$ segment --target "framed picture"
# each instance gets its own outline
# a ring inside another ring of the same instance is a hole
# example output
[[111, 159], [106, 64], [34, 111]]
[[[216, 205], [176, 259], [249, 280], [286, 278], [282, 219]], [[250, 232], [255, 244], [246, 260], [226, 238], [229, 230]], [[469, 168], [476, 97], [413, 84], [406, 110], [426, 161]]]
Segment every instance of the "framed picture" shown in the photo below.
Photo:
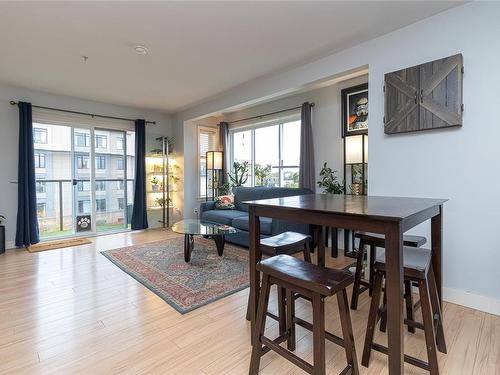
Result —
[[351, 135], [366, 134], [368, 131], [368, 84], [364, 84], [348, 88], [341, 91], [342, 103], [342, 137]]

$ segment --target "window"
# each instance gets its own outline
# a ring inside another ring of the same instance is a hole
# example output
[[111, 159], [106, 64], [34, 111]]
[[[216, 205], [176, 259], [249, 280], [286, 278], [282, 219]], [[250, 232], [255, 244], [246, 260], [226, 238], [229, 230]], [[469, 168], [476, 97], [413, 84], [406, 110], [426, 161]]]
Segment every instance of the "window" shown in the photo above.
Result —
[[91, 213], [90, 200], [79, 200], [78, 203], [78, 213], [81, 214], [89, 214]]
[[77, 164], [77, 168], [80, 169], [88, 169], [89, 156], [85, 155], [76, 155]]
[[35, 160], [35, 168], [46, 168], [45, 157], [45, 153], [35, 152], [34, 156]]
[[99, 198], [101, 199], [96, 199], [96, 211], [99, 212], [105, 212], [106, 210], [106, 199], [104, 198]]
[[35, 128], [34, 127], [33, 132], [34, 143], [39, 144], [46, 144], [47, 142], [47, 129], [41, 128]]
[[123, 170], [124, 168], [124, 161], [123, 157], [118, 157], [116, 161], [117, 161], [116, 166], [117, 170]]
[[98, 148], [107, 148], [107, 136], [103, 135], [96, 135], [95, 138], [95, 147]]
[[90, 191], [90, 181], [78, 181], [77, 184], [78, 191]]
[[118, 198], [118, 209], [121, 210], [125, 209], [125, 198]]
[[[206, 191], [207, 181], [206, 156], [206, 152], [215, 150], [216, 142], [217, 128], [202, 127], [198, 127], [198, 166], [199, 176], [198, 180], [199, 186], [199, 197], [205, 197], [207, 193]], [[210, 186], [211, 181], [208, 181]]]
[[90, 134], [84, 133], [79, 133], [75, 132], [75, 145], [78, 147], [89, 147], [90, 145]]
[[125, 185], [123, 180], [119, 180], [121, 181], [117, 181], [117, 190], [124, 190], [124, 187]]
[[106, 191], [106, 181], [98, 180], [99, 181], [95, 181], [96, 191]]
[[124, 142], [123, 137], [117, 137], [116, 140], [116, 149], [119, 150], [123, 150], [124, 147], [123, 140]]
[[46, 183], [42, 181], [37, 181], [36, 184], [36, 193], [45, 193], [46, 191]]
[[40, 217], [46, 217], [46, 203], [44, 202], [37, 202], [37, 216]]
[[96, 169], [102, 170], [106, 169], [106, 157], [102, 155], [98, 155], [95, 157], [96, 163]]
[[251, 126], [241, 130], [236, 129], [231, 131], [230, 135], [231, 145], [231, 165], [235, 162], [242, 163], [246, 162], [249, 164], [248, 179], [244, 185], [249, 186], [265, 186], [298, 187], [298, 180], [300, 153], [300, 126], [301, 122], [294, 117], [278, 120], [264, 126], [260, 125]]

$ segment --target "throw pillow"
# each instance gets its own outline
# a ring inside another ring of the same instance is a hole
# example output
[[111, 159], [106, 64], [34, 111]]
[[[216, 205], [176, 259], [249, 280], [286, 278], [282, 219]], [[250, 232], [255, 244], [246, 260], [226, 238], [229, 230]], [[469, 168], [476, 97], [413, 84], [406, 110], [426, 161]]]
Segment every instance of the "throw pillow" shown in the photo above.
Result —
[[228, 195], [218, 196], [215, 202], [215, 209], [220, 210], [231, 210], [235, 208], [234, 201], [234, 196], [230, 195]]

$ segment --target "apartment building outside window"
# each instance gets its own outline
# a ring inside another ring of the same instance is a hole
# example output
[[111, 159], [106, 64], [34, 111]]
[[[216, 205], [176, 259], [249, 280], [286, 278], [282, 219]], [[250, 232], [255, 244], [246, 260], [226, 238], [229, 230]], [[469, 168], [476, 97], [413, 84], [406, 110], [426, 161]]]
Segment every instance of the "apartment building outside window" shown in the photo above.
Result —
[[39, 144], [46, 144], [47, 142], [47, 129], [41, 128], [35, 128], [34, 127], [33, 132], [34, 143]]

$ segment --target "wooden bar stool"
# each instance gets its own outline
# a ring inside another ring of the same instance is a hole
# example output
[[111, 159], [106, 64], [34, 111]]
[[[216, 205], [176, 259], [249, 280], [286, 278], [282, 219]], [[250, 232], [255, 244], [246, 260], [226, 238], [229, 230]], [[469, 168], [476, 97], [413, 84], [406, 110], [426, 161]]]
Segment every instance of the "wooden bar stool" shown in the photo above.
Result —
[[[369, 295], [372, 296], [373, 276], [373, 266], [376, 255], [376, 247], [385, 248], [385, 239], [384, 235], [380, 234], [365, 232], [356, 232], [355, 237], [359, 239], [359, 245], [357, 255], [356, 269], [353, 290], [351, 300], [351, 309], [356, 310], [359, 296], [363, 292], [369, 289]], [[426, 243], [426, 238], [422, 236], [404, 235], [403, 238], [404, 246], [419, 247]], [[363, 262], [366, 251], [366, 246], [370, 246], [370, 258], [369, 256], [370, 270], [368, 281], [363, 280], [361, 276], [363, 266]]]
[[[279, 255], [263, 260], [257, 264], [257, 270], [263, 274], [262, 285], [257, 312], [254, 342], [259, 343], [253, 346], [249, 374], [257, 374], [259, 370], [260, 358], [271, 349], [310, 374], [325, 374], [326, 370], [325, 349], [325, 338], [345, 348], [347, 366], [340, 374], [359, 374], [353, 334], [347, 297], [346, 287], [354, 281], [351, 272], [324, 268], [287, 255]], [[264, 334], [270, 288], [274, 283], [279, 288], [286, 288], [286, 314], [287, 318], [286, 331], [273, 340], [267, 338]], [[313, 366], [292, 352], [295, 348], [295, 324], [299, 324], [313, 332]], [[325, 321], [324, 298], [337, 294], [337, 298], [343, 337], [341, 338], [325, 331]], [[309, 323], [294, 316], [295, 293], [312, 301], [313, 313], [313, 324]], [[288, 350], [278, 344], [288, 340]]]
[[[260, 244], [262, 252], [269, 256], [273, 256], [281, 254], [293, 254], [298, 252], [302, 252], [305, 261], [311, 263], [311, 247], [312, 237], [309, 235], [289, 231], [274, 236], [261, 239]], [[280, 330], [284, 328], [285, 321], [283, 304], [279, 302], [285, 300], [284, 290], [278, 289], [278, 296], [279, 312], [278, 316], [271, 313], [268, 313], [270, 317], [279, 321], [280, 323]], [[250, 321], [250, 294], [247, 306], [246, 320]]]
[[[412, 327], [424, 330], [428, 359], [428, 363], [408, 355], [404, 355], [405, 362], [430, 371], [431, 375], [439, 375], [436, 347], [442, 353], [447, 353], [440, 304], [438, 296], [436, 283], [432, 266], [431, 250], [412, 247], [403, 247], [404, 281], [419, 283], [418, 284], [423, 320], [423, 324], [406, 318], [404, 323]], [[387, 354], [388, 348], [374, 342], [374, 330], [379, 319], [386, 311], [385, 303], [379, 309], [382, 289], [382, 282], [385, 275], [385, 255], [382, 251], [377, 257], [374, 264], [375, 270], [373, 295], [369, 314], [362, 361], [363, 366], [368, 367], [371, 353], [371, 349]]]

